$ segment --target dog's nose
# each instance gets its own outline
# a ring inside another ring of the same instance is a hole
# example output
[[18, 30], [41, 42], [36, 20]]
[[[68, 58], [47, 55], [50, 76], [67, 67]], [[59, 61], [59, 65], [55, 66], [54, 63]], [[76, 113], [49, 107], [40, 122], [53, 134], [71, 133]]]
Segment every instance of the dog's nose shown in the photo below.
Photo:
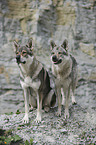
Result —
[[17, 55], [16, 58], [18, 60], [20, 60], [20, 55]]
[[52, 58], [52, 59], [55, 63], [58, 59], [56, 55], [55, 54]]
[[17, 55], [16, 58], [18, 64], [20, 61], [20, 55]]

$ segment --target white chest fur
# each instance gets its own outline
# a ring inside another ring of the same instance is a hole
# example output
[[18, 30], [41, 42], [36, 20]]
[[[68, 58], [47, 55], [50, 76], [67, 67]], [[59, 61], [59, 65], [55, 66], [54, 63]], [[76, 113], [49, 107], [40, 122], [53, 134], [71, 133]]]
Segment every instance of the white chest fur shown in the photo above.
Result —
[[34, 81], [28, 76], [26, 77], [25, 77], [24, 81], [22, 81], [20, 80], [21, 85], [23, 89], [26, 88], [31, 87], [35, 90], [38, 90], [40, 86], [41, 83], [40, 80], [36, 80]]
[[38, 90], [40, 86], [41, 83], [40, 80], [34, 79], [36, 80], [32, 80], [36, 77], [35, 76], [37, 76], [37, 75], [40, 71], [42, 69], [42, 65], [38, 65], [37, 68], [36, 72], [34, 74], [36, 75], [34, 76], [31, 78], [28, 74], [30, 67], [30, 66], [33, 62], [34, 56], [32, 57], [29, 56], [25, 64], [20, 64], [20, 71], [21, 69], [20, 74], [22, 78], [23, 76], [24, 81], [20, 80], [21, 85], [23, 89], [26, 88], [31, 87], [35, 90]]
[[53, 64], [52, 65], [52, 71], [57, 80], [61, 83], [67, 80], [65, 79], [68, 78], [69, 74], [70, 75], [72, 67], [72, 60], [69, 58], [65, 59], [67, 60], [61, 61], [63, 62], [57, 65]]
[[29, 68], [33, 61], [34, 57], [35, 56], [30, 57], [32, 56], [28, 56], [27, 60], [26, 58], [26, 63], [24, 64], [20, 64], [21, 69], [24, 74], [28, 74], [27, 73], [29, 70]]

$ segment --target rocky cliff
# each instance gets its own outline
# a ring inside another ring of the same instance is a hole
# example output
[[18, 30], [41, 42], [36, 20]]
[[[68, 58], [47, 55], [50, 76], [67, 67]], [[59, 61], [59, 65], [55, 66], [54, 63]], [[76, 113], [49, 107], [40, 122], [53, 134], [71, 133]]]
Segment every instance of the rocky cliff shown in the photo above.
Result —
[[[95, 67], [96, 65], [95, 61], [96, 39], [96, 0], [86, 0], [88, 1], [82, 0], [17, 0], [0, 0], [0, 92], [1, 96], [5, 94], [5, 98], [9, 93], [11, 97], [10, 100], [14, 100], [14, 104], [21, 98], [20, 94], [17, 100], [13, 99], [15, 95], [15, 98], [21, 92], [21, 88], [19, 84], [19, 70], [15, 60], [15, 56], [13, 42], [15, 40], [19, 42], [19, 44], [23, 44], [27, 43], [29, 37], [33, 37], [35, 50], [36, 53], [41, 62], [44, 62], [47, 68], [51, 68], [50, 55], [50, 47], [49, 43], [52, 38], [57, 44], [61, 44], [64, 39], [67, 38], [69, 43], [70, 52], [75, 56], [79, 65], [79, 77], [82, 79], [96, 81], [96, 71]], [[1, 110], [5, 112], [7, 111]]]

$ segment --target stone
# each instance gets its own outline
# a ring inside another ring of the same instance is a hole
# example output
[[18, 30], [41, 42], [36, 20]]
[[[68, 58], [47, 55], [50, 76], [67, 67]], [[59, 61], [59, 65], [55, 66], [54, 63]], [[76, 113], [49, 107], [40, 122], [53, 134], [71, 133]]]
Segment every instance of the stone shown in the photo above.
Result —
[[67, 134], [69, 132], [67, 130], [63, 128], [64, 129], [60, 129], [60, 132], [64, 134]]
[[89, 75], [88, 80], [96, 81], [96, 68], [94, 67], [91, 71]]
[[85, 53], [92, 56], [95, 56], [94, 45], [92, 44], [80, 43], [79, 46], [80, 44], [80, 49]]

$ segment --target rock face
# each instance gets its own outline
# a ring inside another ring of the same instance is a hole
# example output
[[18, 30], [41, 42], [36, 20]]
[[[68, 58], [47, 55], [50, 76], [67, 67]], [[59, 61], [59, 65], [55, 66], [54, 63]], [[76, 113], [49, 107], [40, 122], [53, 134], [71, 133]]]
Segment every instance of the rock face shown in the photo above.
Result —
[[[28, 38], [33, 37], [35, 50], [36, 53], [41, 62], [44, 62], [47, 68], [51, 68], [50, 55], [50, 45], [49, 43], [52, 38], [57, 44], [61, 44], [64, 39], [67, 38], [69, 43], [69, 47], [71, 52], [76, 58], [79, 65], [79, 77], [88, 80], [92, 80], [96, 81], [96, 72], [93, 66], [96, 66], [95, 61], [96, 39], [96, 0], [86, 0], [88, 1], [80, 0], [74, 0], [72, 1], [62, 0], [17, 0], [19, 1], [13, 0], [1, 0], [0, 3], [0, 60], [0, 96], [5, 95], [5, 99], [8, 95], [12, 97], [15, 93], [16, 100], [14, 100], [14, 105], [18, 101], [19, 97], [22, 98], [21, 101], [23, 100], [22, 95], [17, 97], [17, 94], [22, 91], [19, 82], [19, 70], [17, 65], [15, 61], [15, 56], [13, 42], [15, 40], [22, 44], [28, 43]], [[10, 94], [10, 89], [12, 91]], [[7, 91], [7, 96], [6, 94]], [[18, 89], [18, 93], [17, 92]]]

